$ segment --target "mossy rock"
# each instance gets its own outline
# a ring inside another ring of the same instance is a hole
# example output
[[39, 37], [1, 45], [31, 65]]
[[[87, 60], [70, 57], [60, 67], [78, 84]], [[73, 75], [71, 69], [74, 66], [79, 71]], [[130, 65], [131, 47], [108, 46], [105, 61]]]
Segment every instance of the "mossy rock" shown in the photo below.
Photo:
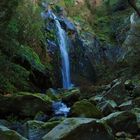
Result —
[[71, 109], [71, 112], [72, 116], [79, 116], [80, 118], [80, 116], [84, 117], [95, 118], [101, 118], [102, 116], [102, 112], [94, 105], [87, 100], [85, 99], [80, 101], [79, 101], [74, 104]]
[[51, 88], [50, 88], [46, 91], [46, 95], [52, 99], [54, 101], [58, 100], [59, 99], [58, 95], [59, 96], [55, 90]]
[[[9, 57], [8, 57], [3, 53], [2, 53], [0, 49], [0, 88], [1, 94], [8, 93], [12, 93], [17, 91], [18, 90], [23, 90], [21, 91], [27, 90], [25, 91], [30, 91], [30, 83], [28, 79], [29, 79], [29, 76], [30, 72], [21, 66], [12, 62], [9, 61]], [[14, 51], [10, 50], [8, 51], [12, 52]], [[1, 41], [0, 39], [0, 43], [1, 45]], [[9, 46], [5, 46], [6, 48]], [[13, 46], [15, 45], [13, 44], [12, 44]], [[11, 46], [10, 47], [11, 49]]]
[[48, 96], [44, 95], [38, 93], [38, 94], [27, 93], [21, 92], [23, 93], [18, 93], [14, 95], [1, 95], [0, 98], [0, 107], [1, 105], [0, 112], [0, 116], [4, 116], [11, 115], [11, 114], [16, 115], [20, 117], [34, 117], [37, 113], [37, 112], [41, 111], [45, 113], [45, 114], [49, 113], [48, 114], [52, 112], [51, 107], [52, 103], [50, 98]]
[[79, 88], [76, 88], [69, 90], [61, 94], [62, 101], [69, 106], [71, 106], [77, 101], [80, 99], [80, 92]]
[[113, 137], [111, 133], [111, 129], [106, 125], [100, 122], [95, 119], [83, 118], [68, 118], [54, 128], [47, 134], [43, 137], [43, 140], [89, 140], [93, 139], [98, 140], [98, 139], [103, 140], [113, 140]]
[[27, 140], [27, 139], [23, 137], [15, 131], [13, 130], [11, 130], [4, 126], [0, 125], [0, 139], [3, 140]]
[[18, 55], [17, 55], [19, 58], [20, 59], [24, 62], [25, 60], [27, 62], [27, 66], [26, 63], [24, 67], [27, 67], [27, 69], [39, 69], [40, 71], [44, 71], [45, 67], [41, 62], [39, 57], [37, 53], [35, 53], [35, 51], [31, 48], [29, 46], [25, 46], [21, 45], [19, 51], [18, 50]]
[[27, 139], [32, 139], [39, 140], [46, 134], [51, 130], [57, 125], [61, 122], [59, 121], [46, 122], [31, 120], [27, 122], [24, 124], [25, 131], [24, 133], [25, 137], [29, 138]]
[[51, 80], [50, 80], [51, 78], [49, 70], [42, 64], [40, 59], [38, 55], [33, 49], [28, 46], [21, 45], [19, 50], [17, 54], [17, 56], [15, 56], [14, 61], [16, 63], [20, 65], [29, 71], [30, 71], [29, 80], [30, 78], [30, 80], [33, 84], [41, 89], [46, 89], [50, 87], [51, 87]]

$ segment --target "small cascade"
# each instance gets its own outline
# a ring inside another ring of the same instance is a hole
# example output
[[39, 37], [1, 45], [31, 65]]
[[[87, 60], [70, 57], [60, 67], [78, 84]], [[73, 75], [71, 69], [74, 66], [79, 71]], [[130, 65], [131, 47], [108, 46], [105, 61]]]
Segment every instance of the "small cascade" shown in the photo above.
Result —
[[65, 104], [60, 101], [58, 102], [53, 102], [52, 107], [54, 111], [54, 114], [57, 116], [63, 116], [67, 117], [68, 114], [70, 110], [70, 108], [65, 105]]
[[135, 14], [134, 13], [130, 16], [130, 20], [131, 24], [135, 24]]

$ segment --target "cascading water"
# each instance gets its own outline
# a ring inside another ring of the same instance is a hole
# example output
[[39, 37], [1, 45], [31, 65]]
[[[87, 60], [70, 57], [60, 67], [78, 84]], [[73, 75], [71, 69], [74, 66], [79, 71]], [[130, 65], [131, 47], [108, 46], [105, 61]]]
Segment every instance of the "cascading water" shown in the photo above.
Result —
[[52, 107], [54, 111], [55, 116], [63, 116], [67, 117], [68, 114], [70, 110], [70, 108], [65, 105], [65, 104], [60, 101], [56, 102], [53, 102]]
[[66, 89], [70, 89], [72, 85], [71, 83], [70, 74], [70, 65], [68, 52], [67, 47], [67, 43], [68, 45], [67, 41], [67, 39], [68, 41], [67, 36], [65, 32], [62, 28], [61, 25], [58, 20], [56, 16], [52, 13], [53, 17], [54, 18], [57, 32], [57, 36], [60, 49], [61, 54], [62, 68], [63, 85], [63, 88]]
[[56, 30], [57, 34], [57, 38], [60, 49], [61, 55], [62, 67], [61, 71], [62, 71], [63, 84], [63, 88], [66, 89], [70, 89], [72, 87], [70, 75], [70, 65], [68, 51], [68, 38], [66, 33], [62, 28], [60, 23], [58, 19], [52, 11], [48, 8], [48, 4], [44, 3], [42, 3], [42, 6], [46, 8], [44, 9], [47, 9], [47, 12], [42, 12], [41, 14], [43, 18], [48, 18], [48, 17], [54, 20], [55, 22]]

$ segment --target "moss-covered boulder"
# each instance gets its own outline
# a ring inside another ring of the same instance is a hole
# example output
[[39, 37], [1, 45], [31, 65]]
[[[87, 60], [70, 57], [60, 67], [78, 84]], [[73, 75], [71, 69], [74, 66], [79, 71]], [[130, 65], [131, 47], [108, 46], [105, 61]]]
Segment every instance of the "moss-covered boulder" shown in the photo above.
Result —
[[123, 111], [121, 112], [116, 112], [109, 115], [108, 116], [101, 119], [102, 121], [107, 123], [113, 130], [113, 132], [117, 132], [124, 131], [130, 133], [137, 133], [138, 129], [138, 125], [137, 123], [136, 116], [135, 114], [130, 112]]
[[102, 114], [100, 110], [94, 105], [87, 100], [85, 98], [84, 100], [78, 101], [75, 103], [74, 104], [71, 109], [71, 112], [72, 116], [84, 117], [95, 118], [101, 118], [102, 116]]
[[54, 101], [59, 99], [59, 96], [56, 90], [51, 88], [50, 88], [46, 91], [46, 95], [52, 99]]
[[65, 120], [60, 124], [53, 129], [47, 134], [43, 137], [43, 140], [92, 140], [90, 139], [99, 140], [113, 140], [112, 134], [111, 133], [111, 129], [106, 125], [94, 119], [84, 118], [69, 118]]
[[24, 93], [19, 93], [15, 95], [1, 95], [0, 98], [0, 116], [3, 117], [1, 116], [5, 117], [5, 116], [13, 114], [18, 116], [27, 117], [34, 117], [37, 113], [37, 112], [41, 111], [47, 114], [51, 113], [51, 100], [48, 96], [40, 94]]
[[15, 131], [11, 130], [4, 126], [0, 125], [0, 139], [3, 140], [27, 140], [27, 139], [23, 137]]
[[31, 120], [31, 121], [26, 122], [24, 126], [25, 130], [24, 135], [25, 137], [31, 140], [41, 140], [42, 137], [46, 134], [57, 125], [61, 122], [60, 121], [56, 121], [48, 122], [45, 123], [40, 121]]
[[75, 88], [73, 89], [72, 89], [63, 93], [62, 92], [62, 97], [61, 97], [63, 102], [69, 106], [71, 106], [77, 101], [80, 99], [80, 92], [79, 88]]

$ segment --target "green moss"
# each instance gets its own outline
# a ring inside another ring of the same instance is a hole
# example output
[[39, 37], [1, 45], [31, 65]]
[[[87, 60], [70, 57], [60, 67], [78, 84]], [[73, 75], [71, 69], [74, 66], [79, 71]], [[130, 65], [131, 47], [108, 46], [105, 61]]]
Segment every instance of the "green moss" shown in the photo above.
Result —
[[27, 70], [20, 66], [16, 64], [12, 63], [8, 60], [6, 56], [1, 55], [0, 58], [0, 86], [1, 92], [11, 93], [12, 91], [12, 93], [16, 91], [17, 89], [19, 90], [23, 89], [21, 90], [29, 90], [29, 80], [28, 82], [29, 72]]
[[30, 129], [35, 129], [39, 131], [39, 130], [43, 132], [44, 134], [44, 132], [47, 133], [51, 130], [57, 125], [62, 121], [60, 121], [46, 122], [46, 123], [39, 121], [31, 120], [33, 121], [28, 121], [27, 124]]
[[41, 99], [42, 100], [46, 102], [50, 102], [48, 103], [52, 102], [52, 99], [48, 96], [44, 94], [36, 93], [33, 94], [28, 92], [17, 92], [19, 93], [15, 94], [16, 96], [15, 97], [19, 96], [23, 97], [26, 96], [30, 96], [30, 95]]
[[19, 27], [17, 26], [19, 26], [16, 19], [11, 19], [8, 25], [8, 27], [7, 31], [8, 29], [11, 35], [13, 34], [15, 37], [17, 35], [19, 31]]
[[53, 122], [48, 122], [42, 125], [42, 129], [46, 129], [46, 128], [50, 130], [52, 129], [59, 124], [60, 124], [61, 121], [51, 121]]
[[73, 115], [76, 116], [74, 115], [79, 116], [89, 117], [96, 118], [100, 118], [102, 115], [102, 113], [92, 104], [87, 100], [85, 99], [81, 101], [80, 101], [77, 102], [73, 105], [71, 110]]
[[39, 44], [40, 40], [44, 40], [43, 32], [42, 32], [41, 28], [43, 25], [43, 20], [40, 15], [41, 11], [41, 7], [38, 7], [40, 6], [36, 3], [33, 3], [33, 1], [23, 0], [22, 3], [19, 4], [16, 10], [16, 14], [14, 18], [16, 18], [18, 20], [19, 30], [21, 32], [19, 32], [21, 36], [20, 35], [20, 39], [24, 39], [19, 41], [23, 41], [22, 42], [24, 41], [25, 43], [30, 45], [33, 46], [33, 43], [37, 43], [35, 45]]
[[39, 57], [33, 50], [33, 49], [27, 46], [25, 46], [21, 45], [19, 50], [18, 55], [22, 57], [23, 61], [25, 59], [30, 63], [32, 67], [37, 69], [44, 70], [45, 68], [45, 67], [41, 62]]

